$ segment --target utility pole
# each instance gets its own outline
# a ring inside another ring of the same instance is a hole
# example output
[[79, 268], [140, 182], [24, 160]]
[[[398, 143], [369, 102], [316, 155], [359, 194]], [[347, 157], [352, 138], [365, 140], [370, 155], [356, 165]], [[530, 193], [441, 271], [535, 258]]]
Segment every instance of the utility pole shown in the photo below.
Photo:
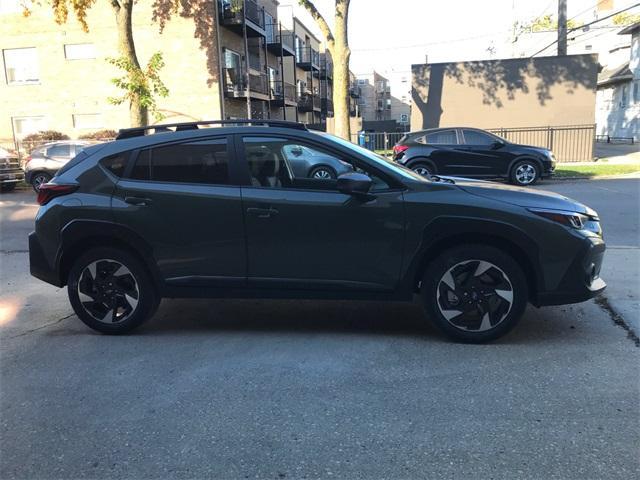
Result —
[[557, 56], [567, 56], [567, 0], [558, 0], [558, 27], [557, 31], [558, 39], [558, 45]]

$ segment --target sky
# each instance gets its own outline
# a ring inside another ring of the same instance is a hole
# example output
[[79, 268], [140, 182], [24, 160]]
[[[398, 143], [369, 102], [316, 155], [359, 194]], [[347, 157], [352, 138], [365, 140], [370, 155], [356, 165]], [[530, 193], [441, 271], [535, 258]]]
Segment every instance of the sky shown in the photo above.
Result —
[[[370, 72], [374, 69], [383, 73], [409, 73], [411, 63], [437, 62], [510, 57], [514, 21], [524, 22], [545, 14], [557, 14], [557, 0], [351, 0], [349, 28], [349, 41], [352, 52], [350, 69], [356, 74]], [[567, 0], [568, 18], [575, 18], [586, 23], [592, 20], [594, 8], [599, 2], [612, 0]], [[296, 15], [310, 26], [314, 25], [313, 20], [295, 0], [280, 0], [281, 5], [291, 5]], [[330, 23], [333, 16], [334, 0], [314, 0], [316, 6]], [[639, 2], [637, 0], [613, 0], [616, 11]], [[632, 13], [640, 13], [640, 7], [635, 7]]]

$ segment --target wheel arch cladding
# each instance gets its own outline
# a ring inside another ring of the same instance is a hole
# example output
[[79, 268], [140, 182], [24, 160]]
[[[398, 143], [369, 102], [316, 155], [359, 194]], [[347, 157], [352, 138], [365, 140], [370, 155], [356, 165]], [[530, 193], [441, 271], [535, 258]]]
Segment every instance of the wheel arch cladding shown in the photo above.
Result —
[[61, 247], [58, 262], [61, 281], [66, 284], [69, 273], [74, 261], [85, 252], [92, 248], [105, 246], [119, 248], [127, 251], [137, 257], [147, 270], [156, 288], [161, 287], [163, 283], [154, 258], [152, 250], [145, 240], [136, 233], [125, 226], [108, 222], [76, 220], [64, 227], [61, 233]]
[[[423, 236], [423, 242], [411, 262], [408, 273], [414, 293], [429, 263], [446, 250], [462, 245], [485, 245], [495, 247], [510, 255], [521, 267], [526, 278], [530, 299], [536, 300], [538, 291], [542, 290], [542, 272], [536, 260], [538, 256], [538, 248], [535, 242], [520, 230], [510, 225], [497, 222], [490, 222], [483, 220], [464, 218], [446, 218], [440, 217], [426, 226]], [[427, 232], [443, 232], [435, 236]]]

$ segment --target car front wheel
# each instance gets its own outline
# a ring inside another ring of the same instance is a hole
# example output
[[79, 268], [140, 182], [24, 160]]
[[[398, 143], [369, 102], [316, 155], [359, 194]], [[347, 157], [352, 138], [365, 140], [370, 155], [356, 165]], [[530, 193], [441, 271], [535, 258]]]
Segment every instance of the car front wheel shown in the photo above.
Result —
[[34, 174], [31, 179], [31, 184], [35, 192], [38, 193], [40, 189], [40, 186], [50, 181], [52, 177], [52, 176], [48, 174], [43, 172], [39, 172], [39, 173]]
[[524, 160], [516, 163], [512, 168], [510, 178], [512, 183], [521, 186], [527, 186], [535, 184], [539, 180], [540, 174], [538, 165], [534, 161]]
[[329, 167], [320, 166], [315, 168], [310, 172], [309, 177], [310, 178], [322, 180], [328, 180], [337, 178], [336, 173]]
[[73, 309], [82, 322], [93, 329], [106, 334], [120, 334], [128, 332], [139, 326], [151, 317], [157, 308], [159, 300], [149, 275], [141, 262], [132, 254], [120, 249], [108, 247], [99, 247], [88, 251], [75, 262], [68, 276], [68, 295]]
[[427, 315], [444, 333], [454, 340], [467, 343], [482, 343], [494, 340], [506, 334], [517, 324], [525, 309], [528, 295], [525, 277], [519, 265], [507, 254], [496, 248], [483, 245], [463, 245], [445, 251], [428, 265], [421, 286], [421, 293]]

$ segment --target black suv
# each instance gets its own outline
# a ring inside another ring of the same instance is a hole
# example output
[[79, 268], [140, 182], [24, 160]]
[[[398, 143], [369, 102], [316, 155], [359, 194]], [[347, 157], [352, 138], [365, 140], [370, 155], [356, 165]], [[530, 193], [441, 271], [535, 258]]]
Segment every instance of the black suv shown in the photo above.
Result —
[[[528, 301], [537, 306], [586, 301], [606, 288], [599, 275], [605, 248], [597, 214], [584, 205], [558, 195], [485, 182], [423, 177], [345, 140], [289, 122], [237, 120], [170, 125], [122, 130], [116, 141], [86, 148], [40, 189], [35, 232], [29, 236], [31, 274], [56, 286], [67, 285], [70, 301], [79, 318], [89, 326], [104, 333], [122, 333], [137, 327], [153, 315], [162, 297], [239, 297], [402, 300], [410, 301], [416, 293], [422, 296], [428, 317], [455, 340], [483, 343], [509, 332], [521, 316]], [[328, 157], [350, 166], [336, 178], [310, 178], [305, 170], [299, 177], [290, 164], [286, 152], [300, 147], [326, 162]]]
[[532, 185], [542, 178], [553, 176], [556, 162], [552, 152], [545, 148], [512, 143], [486, 131], [467, 127], [459, 128], [447, 127], [408, 133], [393, 147], [393, 160], [422, 175], [449, 175], [470, 178], [504, 178], [517, 185], [524, 186]]

